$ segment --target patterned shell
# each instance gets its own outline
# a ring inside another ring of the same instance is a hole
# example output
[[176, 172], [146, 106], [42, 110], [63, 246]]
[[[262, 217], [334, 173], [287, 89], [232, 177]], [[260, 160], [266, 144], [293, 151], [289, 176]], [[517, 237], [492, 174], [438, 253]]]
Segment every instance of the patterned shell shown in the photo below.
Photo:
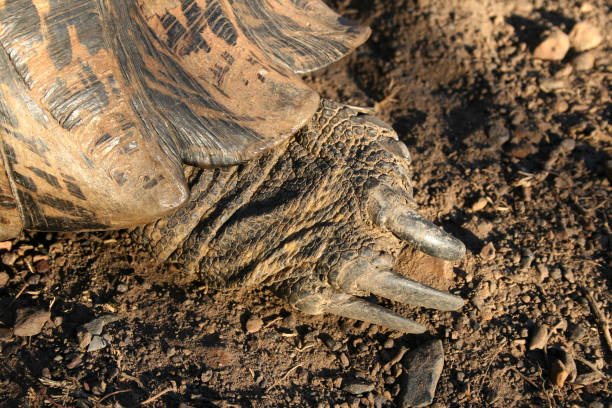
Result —
[[204, 166], [231, 165], [246, 161], [283, 142], [305, 124], [318, 108], [319, 97], [296, 75], [324, 67], [351, 51], [368, 37], [370, 31], [335, 14], [319, 0], [0, 0], [0, 130], [3, 171], [0, 175], [0, 240], [16, 236], [23, 228], [43, 231], [121, 228], [149, 222], [180, 206], [190, 196], [181, 164]]

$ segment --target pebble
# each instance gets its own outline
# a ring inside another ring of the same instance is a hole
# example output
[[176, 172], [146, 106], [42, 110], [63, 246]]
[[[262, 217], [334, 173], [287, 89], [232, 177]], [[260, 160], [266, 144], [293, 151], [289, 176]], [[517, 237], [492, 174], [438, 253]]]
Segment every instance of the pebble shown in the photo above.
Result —
[[8, 266], [12, 266], [15, 263], [19, 256], [16, 252], [9, 252], [7, 253], [3, 253], [1, 259], [2, 259], [2, 263]]
[[101, 335], [105, 325], [119, 320], [119, 317], [112, 315], [104, 315], [91, 321], [81, 326], [82, 329], [94, 335]]
[[94, 352], [102, 349], [108, 346], [109, 345], [108, 341], [101, 336], [95, 334], [92, 338], [90, 343], [87, 349], [87, 352]]
[[7, 272], [0, 272], [0, 288], [3, 288], [9, 282], [10, 278]]
[[46, 260], [41, 260], [37, 262], [35, 266], [37, 272], [43, 274], [44, 274], [50, 271], [50, 265], [48, 261]]
[[585, 14], [594, 11], [594, 7], [591, 3], [587, 2], [585, 2], [581, 4], [580, 8], [580, 12]]
[[358, 380], [343, 380], [342, 390], [354, 395], [359, 395], [367, 393], [373, 391], [375, 387], [373, 384]]
[[528, 348], [529, 350], [544, 349], [546, 345], [548, 338], [548, 328], [543, 325], [539, 325], [534, 328], [533, 333], [529, 342]]
[[555, 280], [559, 280], [562, 278], [562, 274], [560, 269], [559, 268], [555, 268], [551, 273], [551, 277]]
[[258, 316], [254, 315], [250, 317], [249, 318], [245, 325], [246, 332], [249, 333], [255, 333], [261, 330], [264, 324], [263, 320]]
[[590, 50], [598, 46], [603, 41], [603, 36], [598, 28], [587, 22], [580, 22], [575, 25], [570, 33], [569, 38], [572, 47], [579, 52]]
[[430, 405], [433, 401], [437, 384], [444, 365], [444, 352], [441, 340], [432, 340], [422, 345], [407, 354], [406, 361], [405, 370], [408, 374], [402, 383], [402, 393], [400, 399], [402, 407], [422, 407]]
[[480, 256], [485, 260], [490, 260], [494, 259], [496, 254], [496, 250], [493, 243], [489, 242], [484, 246], [483, 247], [480, 252]]
[[3, 241], [1, 242], [0, 243], [0, 250], [5, 250], [10, 251], [12, 248], [12, 241]]
[[44, 326], [50, 319], [51, 315], [49, 311], [43, 310], [37, 310], [27, 308], [29, 309], [19, 309], [17, 312], [17, 316], [14, 328], [14, 335], [22, 337], [34, 336], [39, 334]]
[[571, 283], [575, 283], [575, 277], [572, 271], [567, 269], [566, 268], [563, 272], [563, 278], [569, 282]]
[[539, 283], [541, 283], [546, 279], [549, 277], [549, 271], [546, 265], [537, 263], [536, 267], [537, 275], [537, 279]]
[[540, 80], [539, 85], [541, 90], [547, 93], [550, 93], [559, 90], [567, 88], [567, 81], [563, 79], [551, 78], [545, 78]]
[[570, 40], [568, 36], [560, 30], [557, 29], [549, 34], [536, 48], [533, 53], [534, 58], [546, 60], [562, 60], [567, 53], [570, 47]]
[[535, 256], [532, 250], [528, 248], [524, 248], [522, 251], [520, 263], [520, 268], [525, 270], [530, 268]]
[[350, 363], [350, 362], [346, 354], [345, 353], [341, 353], [340, 356], [340, 361], [343, 367], [345, 368], [349, 367]]
[[577, 71], [586, 71], [590, 70], [594, 67], [595, 63], [595, 58], [593, 54], [589, 52], [585, 52], [580, 54], [573, 59], [572, 63]]
[[126, 293], [129, 289], [127, 285], [123, 283], [121, 283], [117, 285], [117, 291], [120, 293]]
[[554, 105], [553, 108], [556, 113], [562, 113], [566, 112], [569, 108], [569, 107], [568, 103], [564, 100], [560, 99], [561, 100], [557, 100]]
[[575, 342], [578, 341], [584, 337], [587, 333], [587, 331], [582, 325], [578, 324], [571, 324], [568, 330], [568, 339]]

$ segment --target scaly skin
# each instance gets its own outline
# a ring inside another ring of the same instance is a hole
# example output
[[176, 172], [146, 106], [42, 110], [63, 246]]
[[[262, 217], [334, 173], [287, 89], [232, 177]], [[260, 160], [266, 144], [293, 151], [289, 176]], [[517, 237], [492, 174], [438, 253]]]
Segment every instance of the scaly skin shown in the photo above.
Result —
[[246, 164], [225, 169], [204, 170], [192, 169], [191, 179], [192, 196], [189, 203], [172, 215], [140, 229], [134, 233], [160, 261], [167, 260], [181, 264], [187, 272], [197, 272], [208, 285], [220, 288], [267, 285], [299, 309], [312, 314], [328, 312], [369, 321], [405, 331], [419, 332], [424, 329], [415, 323], [377, 307], [367, 305], [351, 295], [366, 295], [372, 292], [401, 301], [453, 311], [462, 305], [462, 301], [447, 294], [409, 283], [410, 289], [396, 291], [398, 283], [387, 277], [405, 243], [398, 236], [410, 239], [413, 244], [431, 254], [448, 259], [459, 259], [465, 251], [462, 244], [421, 219], [408, 219], [406, 214], [414, 215], [408, 150], [389, 126], [374, 118], [337, 103], [324, 101], [315, 117], [292, 141]]

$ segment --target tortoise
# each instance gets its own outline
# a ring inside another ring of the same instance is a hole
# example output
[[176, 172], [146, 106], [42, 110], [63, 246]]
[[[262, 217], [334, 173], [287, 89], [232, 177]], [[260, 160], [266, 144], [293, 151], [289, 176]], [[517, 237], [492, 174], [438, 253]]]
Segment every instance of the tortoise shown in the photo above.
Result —
[[3, 170], [0, 174], [0, 240], [16, 237], [23, 231], [89, 231], [127, 228], [158, 262], [172, 262], [195, 274], [212, 287], [266, 286], [305, 314], [331, 313], [417, 334], [426, 330], [420, 324], [362, 298], [371, 294], [409, 304], [449, 311], [461, 308], [464, 300], [393, 273], [396, 257], [407, 243], [439, 259], [458, 260], [465, 254], [464, 244], [418, 214], [412, 195], [410, 154], [391, 127], [364, 110], [323, 99], [303, 82], [299, 75], [319, 69], [345, 56], [368, 38], [370, 30], [338, 15], [319, 0], [5, 0], [0, 3], [0, 125]]

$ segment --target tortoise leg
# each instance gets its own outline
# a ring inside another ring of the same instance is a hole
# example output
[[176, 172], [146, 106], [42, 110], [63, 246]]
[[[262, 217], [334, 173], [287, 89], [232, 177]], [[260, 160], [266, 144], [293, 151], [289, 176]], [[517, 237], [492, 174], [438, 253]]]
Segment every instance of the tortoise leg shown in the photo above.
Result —
[[462, 243], [416, 213], [410, 181], [410, 155], [391, 128], [378, 120], [336, 103], [323, 101], [315, 117], [291, 142], [249, 163], [224, 170], [195, 170], [190, 179], [193, 194], [190, 202], [176, 213], [135, 232], [161, 258], [182, 265], [186, 272], [196, 272], [210, 286], [219, 288], [267, 285], [298, 309], [310, 314], [330, 313], [363, 320], [408, 332], [423, 332], [422, 326], [390, 311], [364, 301], [358, 297], [373, 294], [403, 303], [443, 310], [456, 310], [464, 304], [461, 298], [428, 287], [395, 274], [393, 270], [398, 255], [406, 244], [443, 259], [456, 260], [464, 255], [465, 249]]

